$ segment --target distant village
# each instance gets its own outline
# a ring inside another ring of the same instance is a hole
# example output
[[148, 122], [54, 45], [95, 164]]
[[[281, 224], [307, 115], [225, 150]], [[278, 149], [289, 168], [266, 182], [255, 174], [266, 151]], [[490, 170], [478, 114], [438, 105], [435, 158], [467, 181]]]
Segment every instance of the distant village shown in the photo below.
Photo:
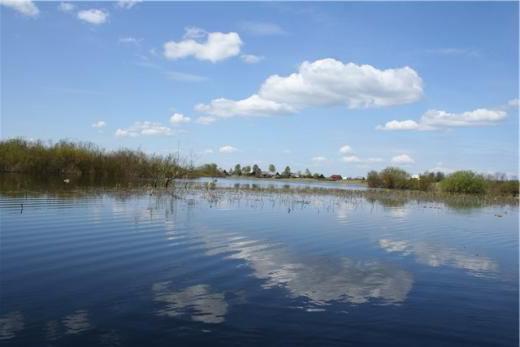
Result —
[[303, 172], [301, 171], [293, 172], [289, 166], [286, 166], [283, 171], [279, 172], [273, 164], [269, 165], [267, 172], [263, 170], [257, 165], [249, 166], [242, 166], [238, 163], [235, 167], [228, 170], [221, 170], [222, 176], [240, 176], [260, 178], [287, 179], [314, 179], [335, 181], [348, 180], [359, 180], [364, 181], [366, 177], [348, 177], [337, 174], [326, 176], [321, 173], [312, 173], [308, 168]]

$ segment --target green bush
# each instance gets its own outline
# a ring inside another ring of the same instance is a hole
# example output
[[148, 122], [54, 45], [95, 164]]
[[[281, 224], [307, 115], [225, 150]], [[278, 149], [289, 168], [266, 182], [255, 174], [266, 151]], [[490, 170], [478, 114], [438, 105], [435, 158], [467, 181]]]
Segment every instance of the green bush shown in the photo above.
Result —
[[405, 171], [399, 168], [393, 167], [388, 167], [379, 173], [380, 178], [382, 182], [384, 188], [393, 189], [406, 189], [411, 187], [410, 179], [410, 175]]
[[377, 188], [382, 187], [383, 184], [381, 179], [379, 176], [378, 172], [374, 171], [370, 171], [367, 175], [367, 183], [368, 187], [373, 188]]
[[519, 196], [519, 188], [520, 188], [518, 180], [509, 180], [505, 181], [493, 180], [488, 182], [488, 187], [487, 192], [493, 195], [513, 196], [514, 197]]
[[481, 194], [486, 193], [486, 181], [484, 177], [475, 173], [471, 171], [458, 171], [451, 174], [443, 180], [440, 184], [443, 191], [451, 193]]

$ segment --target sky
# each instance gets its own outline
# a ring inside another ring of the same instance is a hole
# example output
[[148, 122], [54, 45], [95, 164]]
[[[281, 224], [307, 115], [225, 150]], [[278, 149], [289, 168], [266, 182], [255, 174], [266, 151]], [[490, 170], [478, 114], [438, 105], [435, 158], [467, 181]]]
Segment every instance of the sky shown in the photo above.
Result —
[[449, 172], [465, 168], [484, 173], [502, 172], [518, 176], [519, 2], [436, 3], [346, 2], [322, 3], [190, 3], [125, 1], [113, 2], [43, 2], [0, 0], [1, 38], [1, 139], [20, 137], [56, 142], [61, 139], [92, 142], [109, 150], [130, 148], [163, 155], [180, 151], [181, 156], [198, 164], [214, 162], [227, 170], [237, 163], [267, 168], [272, 162], [281, 172], [287, 164], [294, 171], [301, 170], [355, 177], [390, 166], [398, 166], [413, 174], [431, 170]]

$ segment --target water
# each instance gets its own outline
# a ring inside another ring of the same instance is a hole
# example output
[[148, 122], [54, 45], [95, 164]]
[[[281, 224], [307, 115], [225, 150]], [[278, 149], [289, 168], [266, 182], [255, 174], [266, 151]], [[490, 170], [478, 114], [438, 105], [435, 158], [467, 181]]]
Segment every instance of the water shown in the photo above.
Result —
[[[216, 187], [229, 188], [233, 188], [252, 189], [256, 188], [271, 189], [282, 188], [286, 189], [311, 188], [331, 189], [354, 190], [366, 190], [367, 186], [362, 184], [354, 183], [344, 183], [340, 181], [314, 180], [284, 179], [269, 179], [247, 178], [248, 177], [240, 178], [235, 177], [223, 178], [210, 178], [204, 177], [194, 180], [184, 180], [192, 183], [206, 183], [213, 182]], [[183, 180], [178, 180], [178, 182]]]
[[454, 209], [439, 203], [420, 203], [413, 201], [389, 205], [383, 201], [322, 195], [316, 196], [251, 193], [188, 192], [181, 196], [134, 193], [91, 192], [9, 196], [0, 194], [1, 239], [0, 344], [11, 346], [150, 346], [241, 345], [464, 346], [518, 346], [518, 208], [501, 206], [469, 209]]

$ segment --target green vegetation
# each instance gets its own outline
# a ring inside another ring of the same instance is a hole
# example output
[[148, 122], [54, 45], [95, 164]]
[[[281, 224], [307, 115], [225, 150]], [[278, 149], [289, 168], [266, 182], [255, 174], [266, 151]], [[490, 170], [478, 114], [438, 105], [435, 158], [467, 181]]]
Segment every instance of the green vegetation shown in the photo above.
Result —
[[433, 173], [427, 172], [415, 178], [405, 171], [399, 168], [389, 167], [379, 172], [373, 171], [369, 172], [367, 176], [367, 182], [369, 187], [374, 188], [379, 188], [408, 190], [433, 191], [448, 193], [471, 194], [486, 194], [496, 196], [510, 196], [517, 197], [519, 194], [519, 184], [518, 180], [505, 180], [505, 177], [486, 177], [471, 171], [458, 171], [451, 174], [446, 177], [442, 172]]
[[[68, 141], [46, 144], [40, 141], [32, 142], [21, 139], [0, 141], [0, 173], [21, 173], [40, 178], [58, 177], [79, 179], [93, 183], [113, 181], [120, 183], [127, 181], [143, 179], [157, 182], [164, 179], [167, 185], [171, 178], [219, 177], [231, 175], [270, 178], [303, 179], [328, 179], [322, 174], [316, 173], [312, 174], [307, 168], [303, 174], [300, 172], [294, 173], [288, 165], [280, 174], [273, 165], [269, 165], [269, 171], [265, 172], [257, 165], [242, 167], [239, 163], [228, 172], [219, 168], [216, 164], [206, 164], [196, 167], [191, 163], [172, 155], [162, 156], [145, 154], [141, 151], [122, 149], [114, 151], [106, 151], [90, 143], [76, 143]], [[484, 176], [471, 171], [459, 171], [446, 176], [440, 172], [430, 172], [414, 177], [400, 168], [389, 167], [379, 172], [373, 171], [368, 173], [366, 182], [370, 188], [382, 188], [398, 190], [409, 190], [449, 194], [470, 194], [496, 196], [519, 197], [519, 180], [506, 180], [504, 175]]]
[[64, 140], [54, 144], [46, 144], [40, 141], [32, 142], [21, 139], [12, 139], [0, 142], [0, 172], [22, 173], [41, 177], [56, 176], [97, 180], [116, 180], [120, 181], [138, 179], [183, 178], [206, 176], [222, 176], [221, 170], [217, 168], [216, 164], [207, 164], [197, 168], [176, 156], [170, 155], [166, 156], [148, 155], [141, 151], [123, 149], [115, 151], [106, 151], [90, 143], [76, 143]]
[[459, 171], [450, 175], [440, 183], [440, 186], [443, 191], [451, 193], [481, 194], [486, 193], [486, 181], [484, 177], [475, 173], [471, 171]]

